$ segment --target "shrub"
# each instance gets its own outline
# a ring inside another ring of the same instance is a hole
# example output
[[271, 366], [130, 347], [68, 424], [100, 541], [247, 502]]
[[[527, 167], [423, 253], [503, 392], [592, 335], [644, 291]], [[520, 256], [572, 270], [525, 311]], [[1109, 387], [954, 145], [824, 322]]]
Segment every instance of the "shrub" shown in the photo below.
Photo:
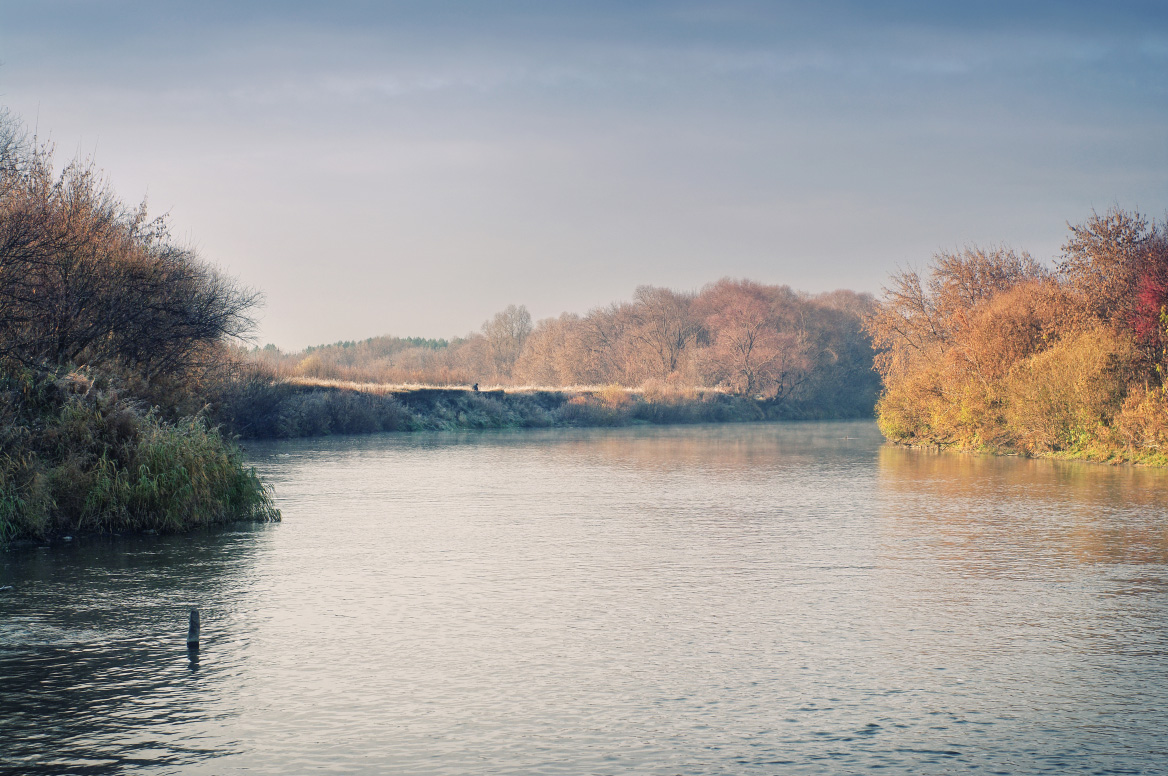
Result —
[[694, 387], [656, 379], [650, 379], [643, 383], [641, 391], [645, 400], [654, 403], [671, 403], [692, 402], [698, 399], [698, 392]]
[[1168, 463], [1168, 395], [1163, 387], [1152, 387], [1139, 386], [1127, 396], [1115, 423], [1118, 434], [1128, 449], [1128, 454], [1134, 458], [1144, 459], [1149, 462]]
[[1107, 326], [1102, 325], [1070, 337], [1018, 364], [1007, 379], [1010, 401], [1006, 414], [1007, 422], [1017, 431], [1019, 447], [1026, 452], [1087, 451], [1096, 446], [1113, 443], [1111, 424], [1123, 405], [1135, 365], [1136, 357], [1130, 341]]
[[561, 422], [567, 425], [583, 426], [588, 427], [621, 425], [623, 417], [620, 411], [590, 396], [581, 394], [572, 398], [561, 407], [558, 414]]
[[173, 424], [121, 397], [116, 390], [66, 376], [23, 369], [0, 377], [0, 391], [4, 398], [0, 455], [0, 542], [20, 538], [44, 538], [63, 533], [99, 533], [150, 529], [169, 532], [234, 520], [279, 520], [270, 492], [243, 463], [240, 450], [198, 415]]
[[632, 401], [629, 390], [618, 384], [613, 383], [601, 388], [597, 395], [607, 406], [614, 408], [620, 408], [625, 406]]

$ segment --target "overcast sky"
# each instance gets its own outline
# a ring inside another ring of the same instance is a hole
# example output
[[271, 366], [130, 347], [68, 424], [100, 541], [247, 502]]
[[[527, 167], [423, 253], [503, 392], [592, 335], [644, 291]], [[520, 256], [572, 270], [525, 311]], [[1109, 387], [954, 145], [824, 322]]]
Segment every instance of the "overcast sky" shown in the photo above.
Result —
[[843, 287], [876, 292], [895, 265], [921, 265], [938, 249], [1003, 242], [1047, 260], [1058, 253], [1067, 225], [1116, 204], [1162, 218], [1168, 205], [1168, 2], [1150, 2], [603, 2], [385, 2], [0, 0], [0, 101], [56, 143], [60, 156], [92, 155], [124, 197], [170, 213], [175, 232], [213, 262], [267, 296], [258, 340], [287, 348], [381, 334], [444, 336], [466, 334], [508, 303], [526, 304], [537, 319], [629, 298], [639, 283], [694, 290], [722, 276], [746, 277], [814, 292]]

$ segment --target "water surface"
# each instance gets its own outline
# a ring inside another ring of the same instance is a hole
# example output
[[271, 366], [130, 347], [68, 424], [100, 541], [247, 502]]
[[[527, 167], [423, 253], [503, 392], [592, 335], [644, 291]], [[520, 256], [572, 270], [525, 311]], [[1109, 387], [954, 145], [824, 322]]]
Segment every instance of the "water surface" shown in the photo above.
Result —
[[[0, 649], [0, 772], [26, 774], [347, 772], [425, 774], [1166, 773], [1168, 742], [1168, 475], [1148, 470], [886, 448], [870, 422], [433, 435], [388, 435], [252, 445], [249, 453], [278, 494], [285, 522], [176, 537], [90, 540], [0, 553]], [[203, 647], [193, 661], [184, 647], [187, 607], [202, 609]]]

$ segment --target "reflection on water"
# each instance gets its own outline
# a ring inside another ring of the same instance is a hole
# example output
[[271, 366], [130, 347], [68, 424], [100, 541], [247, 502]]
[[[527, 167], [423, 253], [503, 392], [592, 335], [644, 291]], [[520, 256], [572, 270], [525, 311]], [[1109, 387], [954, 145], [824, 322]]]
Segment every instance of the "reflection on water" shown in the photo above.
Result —
[[[1168, 475], [1156, 471], [885, 448], [870, 422], [342, 438], [259, 445], [250, 452], [264, 476], [276, 484], [285, 522], [184, 537], [94, 540], [0, 553], [0, 637], [0, 773], [294, 773], [314, 770], [416, 774], [541, 773], [711, 773], [1163, 772], [1167, 714]], [[188, 608], [194, 604], [203, 612], [203, 648], [194, 661], [184, 648]]]
[[886, 523], [890, 531], [903, 534], [914, 544], [927, 538], [936, 543], [937, 552], [968, 559], [971, 573], [993, 573], [1013, 564], [1030, 570], [1036, 565], [1062, 566], [1071, 563], [1168, 564], [1168, 474], [1162, 470], [1082, 463], [915, 450], [886, 446], [878, 454], [881, 489], [892, 497]]

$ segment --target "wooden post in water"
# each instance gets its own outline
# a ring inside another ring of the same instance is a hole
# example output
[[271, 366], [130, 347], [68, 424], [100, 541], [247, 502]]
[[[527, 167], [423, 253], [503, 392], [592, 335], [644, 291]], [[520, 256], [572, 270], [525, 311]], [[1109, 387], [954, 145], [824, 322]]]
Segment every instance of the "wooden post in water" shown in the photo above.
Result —
[[189, 650], [198, 650], [200, 638], [200, 626], [199, 613], [197, 608], [191, 608], [189, 618], [189, 627], [187, 639], [187, 646]]

